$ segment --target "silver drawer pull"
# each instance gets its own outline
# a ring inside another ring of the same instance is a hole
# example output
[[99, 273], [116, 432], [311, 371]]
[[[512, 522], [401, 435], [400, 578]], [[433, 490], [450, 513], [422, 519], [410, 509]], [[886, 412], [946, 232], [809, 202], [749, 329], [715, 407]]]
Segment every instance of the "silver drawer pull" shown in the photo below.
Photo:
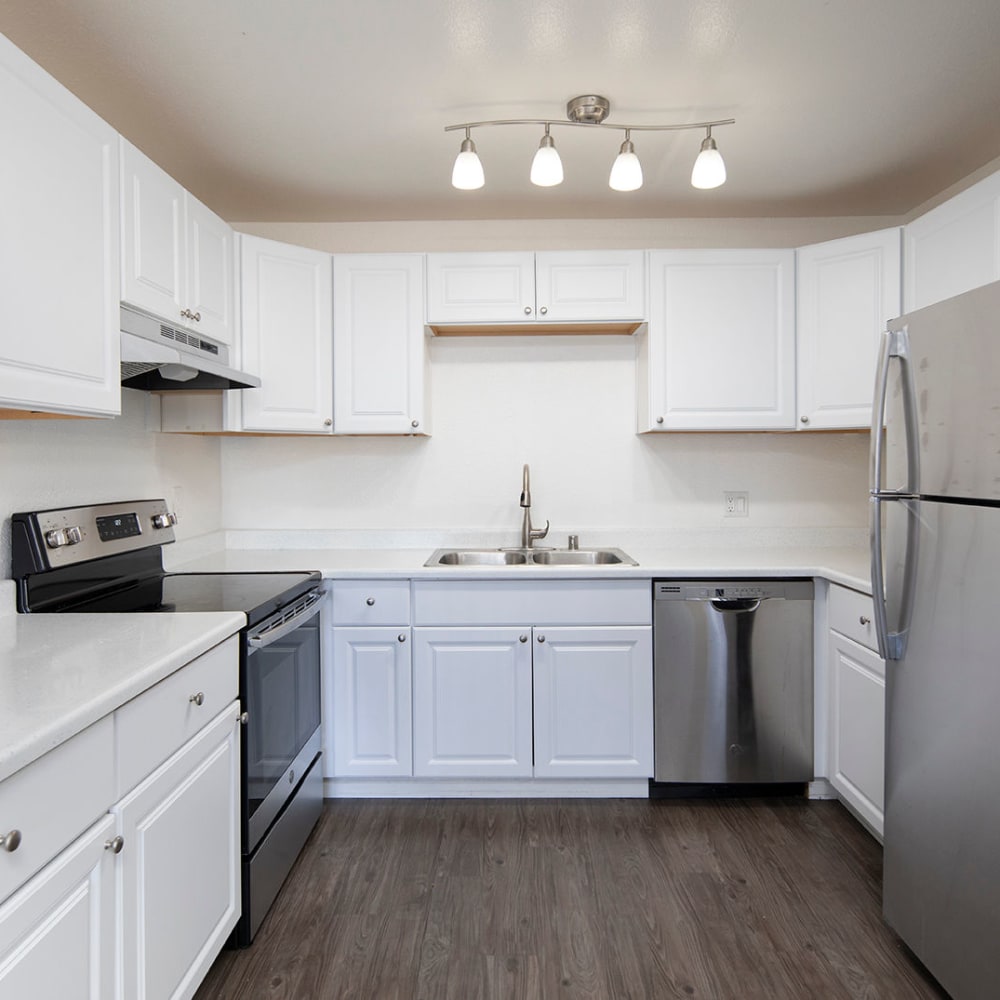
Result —
[[124, 838], [119, 835], [106, 841], [104, 846], [106, 850], [110, 850], [113, 854], [117, 855], [122, 852], [124, 845]]
[[203, 705], [205, 698], [204, 693], [199, 691], [189, 697], [189, 701], [199, 707]]
[[863, 615], [859, 617], [859, 623], [864, 626], [870, 625], [871, 621], [870, 617]]
[[17, 850], [21, 843], [22, 837], [21, 831], [17, 829], [12, 829], [6, 834], [0, 836], [0, 847], [6, 852], [11, 853]]
[[366, 599], [366, 605], [370, 607], [375, 605], [375, 599], [374, 597], [370, 597]]

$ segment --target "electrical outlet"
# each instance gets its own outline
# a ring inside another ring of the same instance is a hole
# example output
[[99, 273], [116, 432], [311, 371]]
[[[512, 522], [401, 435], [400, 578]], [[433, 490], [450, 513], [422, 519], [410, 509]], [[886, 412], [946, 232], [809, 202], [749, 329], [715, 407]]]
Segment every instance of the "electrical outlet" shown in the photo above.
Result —
[[745, 517], [749, 516], [749, 493], [746, 491], [724, 491], [724, 516], [729, 517]]

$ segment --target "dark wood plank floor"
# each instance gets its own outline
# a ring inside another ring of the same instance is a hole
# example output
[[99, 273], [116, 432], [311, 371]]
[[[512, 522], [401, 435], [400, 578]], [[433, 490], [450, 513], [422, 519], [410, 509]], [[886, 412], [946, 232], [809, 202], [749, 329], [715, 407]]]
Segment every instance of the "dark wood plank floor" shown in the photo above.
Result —
[[493, 1000], [699, 998], [706, 1000], [848, 998], [913, 1000], [944, 997], [882, 920], [880, 912], [881, 848], [838, 803], [794, 799], [750, 800], [341, 800], [326, 803], [322, 818], [250, 950], [221, 954], [195, 1000]]

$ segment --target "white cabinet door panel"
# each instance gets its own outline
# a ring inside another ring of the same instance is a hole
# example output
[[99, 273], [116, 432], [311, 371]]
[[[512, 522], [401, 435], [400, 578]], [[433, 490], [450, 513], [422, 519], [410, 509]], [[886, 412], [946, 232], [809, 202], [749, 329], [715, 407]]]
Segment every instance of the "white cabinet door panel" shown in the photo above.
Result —
[[427, 259], [427, 323], [515, 323], [535, 320], [535, 287], [534, 254], [530, 252], [510, 252], [506, 253], [480, 253], [428, 254]]
[[794, 251], [728, 250], [723, 251], [658, 251], [650, 254], [650, 313], [648, 339], [649, 416], [647, 429], [708, 430], [792, 429], [795, 421]]
[[410, 776], [412, 771], [410, 628], [366, 627], [356, 628], [334, 627], [333, 632], [332, 657], [333, 682], [329, 689], [332, 702], [325, 713], [326, 745], [332, 748], [332, 763], [327, 776]]
[[518, 777], [532, 774], [532, 706], [530, 629], [490, 628], [414, 629], [413, 674], [414, 719], [414, 772], [417, 776]]
[[547, 628], [534, 630], [534, 677], [535, 775], [539, 777], [652, 777], [653, 770], [652, 661], [651, 627], [639, 628]]
[[120, 413], [119, 256], [118, 136], [113, 129], [4, 38], [0, 37], [0, 132], [5, 150], [0, 158], [0, 302], [4, 303], [0, 326], [0, 408], [103, 415]]
[[801, 248], [797, 251], [798, 313], [797, 321], [799, 429], [868, 428], [871, 423], [871, 408], [879, 339], [888, 321], [901, 313], [900, 229], [894, 228]]
[[249, 236], [241, 236], [241, 288], [244, 367], [262, 378], [261, 388], [242, 390], [243, 430], [286, 431], [309, 433], [331, 433], [333, 428], [332, 317], [332, 268], [329, 254]]
[[190, 322], [191, 328], [199, 333], [228, 345], [233, 344], [235, 339], [234, 234], [229, 225], [188, 194], [186, 199], [188, 280], [186, 301], [188, 310], [196, 314], [198, 319]]
[[114, 819], [109, 814], [64, 851], [0, 907], [0, 997], [16, 1000], [31, 998], [51, 998], [61, 1000], [106, 1000], [115, 996], [115, 866], [118, 859], [104, 846], [114, 835]]
[[645, 291], [645, 256], [643, 251], [580, 251], [576, 252], [543, 252], [535, 255], [537, 319], [555, 322], [579, 321], [586, 322], [642, 320], [646, 314]]

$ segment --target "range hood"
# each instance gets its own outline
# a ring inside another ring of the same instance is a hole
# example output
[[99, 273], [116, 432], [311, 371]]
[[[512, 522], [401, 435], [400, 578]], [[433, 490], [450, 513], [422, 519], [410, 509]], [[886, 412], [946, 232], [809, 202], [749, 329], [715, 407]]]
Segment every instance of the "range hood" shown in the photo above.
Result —
[[260, 387], [261, 382], [258, 377], [229, 367], [229, 349], [226, 345], [213, 341], [181, 328], [172, 326], [151, 315], [122, 304], [121, 309], [121, 385], [125, 387], [149, 391], [222, 390]]

